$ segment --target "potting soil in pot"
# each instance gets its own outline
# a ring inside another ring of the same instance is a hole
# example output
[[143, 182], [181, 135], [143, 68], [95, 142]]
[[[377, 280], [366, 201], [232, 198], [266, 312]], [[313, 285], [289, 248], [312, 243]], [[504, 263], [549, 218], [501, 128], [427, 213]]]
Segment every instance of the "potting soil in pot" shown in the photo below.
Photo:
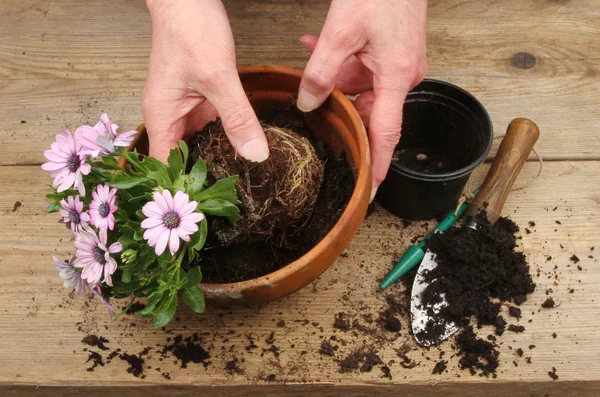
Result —
[[240, 158], [229, 142], [219, 120], [210, 123], [193, 137], [188, 144], [190, 151], [188, 167], [192, 166], [201, 155], [207, 165], [209, 181], [237, 174], [240, 178], [236, 186], [241, 204], [241, 220], [233, 227], [226, 219], [209, 217], [209, 234], [205, 251], [199, 260], [203, 275], [203, 281], [209, 283], [222, 283], [242, 281], [266, 275], [292, 262], [310, 250], [331, 230], [343, 212], [353, 192], [355, 183], [354, 173], [346, 161], [344, 153], [333, 152], [326, 144], [313, 134], [305, 115], [294, 107], [283, 109], [274, 108], [259, 115], [269, 141], [271, 158], [262, 163], [253, 163]]

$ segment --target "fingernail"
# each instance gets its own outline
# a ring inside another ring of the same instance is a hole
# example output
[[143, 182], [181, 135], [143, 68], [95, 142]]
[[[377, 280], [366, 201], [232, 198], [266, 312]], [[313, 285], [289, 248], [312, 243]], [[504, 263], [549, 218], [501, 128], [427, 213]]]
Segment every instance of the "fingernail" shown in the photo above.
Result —
[[373, 187], [370, 198], [370, 203], [373, 202], [374, 199], [376, 195], [378, 188], [379, 187], [375, 187], [374, 189]]
[[297, 107], [303, 112], [309, 112], [313, 110], [317, 107], [317, 97], [307, 91], [303, 87], [299, 93], [297, 103]]
[[240, 155], [244, 158], [251, 161], [256, 162], [262, 162], [266, 160], [269, 156], [269, 150], [265, 140], [257, 138], [255, 138], [243, 145], [240, 151]]

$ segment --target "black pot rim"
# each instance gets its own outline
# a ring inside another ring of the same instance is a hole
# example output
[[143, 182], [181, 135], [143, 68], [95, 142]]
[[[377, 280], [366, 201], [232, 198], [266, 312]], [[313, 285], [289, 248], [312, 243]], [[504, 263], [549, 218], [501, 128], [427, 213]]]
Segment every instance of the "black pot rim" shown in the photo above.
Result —
[[480, 101], [472, 94], [458, 86], [444, 81], [433, 79], [425, 79], [419, 84], [426, 83], [432, 83], [440, 86], [444, 86], [450, 88], [459, 92], [466, 96], [473, 101], [476, 107], [480, 110], [484, 117], [490, 132], [491, 136], [487, 146], [481, 155], [470, 164], [457, 170], [451, 172], [435, 174], [428, 174], [416, 171], [403, 167], [397, 163], [392, 162], [389, 170], [409, 177], [414, 179], [428, 181], [439, 181], [455, 179], [463, 176], [472, 173], [474, 169], [484, 162], [488, 155], [493, 144], [493, 124], [488, 112]]

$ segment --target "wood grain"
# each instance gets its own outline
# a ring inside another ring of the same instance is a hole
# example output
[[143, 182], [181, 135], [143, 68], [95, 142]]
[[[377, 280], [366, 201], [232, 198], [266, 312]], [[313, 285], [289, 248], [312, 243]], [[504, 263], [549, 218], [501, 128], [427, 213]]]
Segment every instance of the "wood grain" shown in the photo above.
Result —
[[[429, 76], [455, 83], [476, 95], [490, 112], [496, 132], [500, 134], [511, 119], [521, 116], [536, 120], [543, 134], [537, 147], [545, 159], [600, 159], [600, 129], [597, 123], [600, 106], [600, 5], [592, 0], [572, 0], [567, 3], [545, 0], [528, 0], [520, 3], [488, 0], [481, 2], [452, 0], [429, 2], [428, 50]], [[91, 5], [74, 0], [60, 2], [5, 0], [1, 4], [0, 44], [0, 165], [24, 165], [44, 162], [42, 152], [54, 136], [64, 128], [74, 128], [83, 123], [93, 123], [101, 112], [106, 111], [125, 128], [135, 128], [142, 119], [140, 105], [150, 43], [151, 28], [148, 14], [142, 1], [126, 2], [111, 0]], [[235, 37], [239, 64], [279, 64], [303, 68], [309, 54], [297, 40], [302, 33], [318, 34], [329, 5], [322, 0], [288, 1], [255, 1], [226, 1]], [[514, 66], [513, 55], [524, 51], [536, 57], [535, 67], [524, 69]], [[23, 141], [31, 142], [25, 148]]]
[[[532, 267], [537, 290], [522, 307], [524, 315], [520, 322], [527, 330], [521, 334], [506, 333], [500, 341], [501, 365], [497, 380], [473, 376], [457, 369], [457, 357], [451, 357], [450, 341], [441, 346], [449, 363], [449, 373], [433, 376], [431, 371], [439, 356], [439, 349], [409, 351], [408, 356], [420, 364], [412, 369], [403, 369], [394, 350], [406, 343], [412, 348], [417, 347], [405, 330], [379, 347], [379, 354], [386, 363], [390, 362], [392, 380], [381, 378], [382, 372], [376, 367], [372, 372], [340, 374], [337, 362], [318, 353], [322, 341], [333, 334], [347, 342], [335, 355], [339, 359], [358, 346], [376, 344], [375, 337], [359, 332], [356, 336], [332, 329], [334, 315], [342, 311], [361, 322], [364, 314], [376, 316], [385, 305], [385, 295], [377, 291], [378, 282], [415, 236], [423, 236], [432, 226], [417, 222], [406, 227], [396, 218], [379, 208], [368, 218], [344, 256], [327, 272], [310, 286], [282, 300], [258, 307], [210, 308], [205, 315], [198, 315], [182, 307], [175, 322], [164, 331], [153, 329], [147, 320], [127, 317], [111, 322], [100, 302], [70, 296], [62, 287], [51, 262], [51, 256], [67, 257], [72, 251], [67, 230], [56, 224], [57, 215], [45, 215], [45, 184], [51, 179], [38, 166], [0, 167], [0, 275], [0, 318], [0, 388], [8, 386], [8, 395], [25, 392], [27, 385], [46, 387], [48, 395], [69, 389], [75, 395], [80, 387], [124, 386], [128, 391], [137, 386], [174, 386], [183, 395], [201, 391], [209, 395], [276, 395], [283, 390], [297, 396], [308, 393], [327, 396], [342, 392], [357, 395], [369, 392], [390, 396], [400, 384], [409, 396], [425, 393], [433, 395], [472, 395], [530, 392], [536, 395], [562, 390], [567, 395], [594, 395], [598, 382], [600, 346], [600, 269], [590, 247], [598, 244], [600, 196], [599, 162], [547, 163], [540, 179], [524, 189], [511, 192], [504, 209], [522, 228], [522, 247]], [[136, 353], [146, 346], [154, 347], [146, 364], [170, 373], [173, 380], [165, 380], [152, 368], [144, 381], [126, 373], [126, 364], [118, 360], [89, 373], [81, 338], [88, 333], [102, 335], [109, 339], [110, 348]], [[161, 362], [156, 350], [175, 334], [189, 335], [199, 331], [206, 345], [213, 345], [212, 367], [193, 364], [182, 370], [169, 359]], [[232, 344], [243, 354], [245, 374], [232, 376], [223, 371]], [[537, 174], [537, 164], [529, 162], [525, 166], [514, 186], [521, 186]], [[261, 354], [272, 331], [281, 350], [278, 360], [269, 353]], [[558, 306], [554, 309], [540, 309], [549, 289]], [[474, 174], [473, 183], [480, 184], [488, 168], [485, 164]], [[248, 334], [256, 341], [259, 349], [247, 351]], [[397, 283], [388, 291], [400, 297], [404, 287]], [[546, 373], [555, 366], [560, 380], [552, 381]], [[580, 258], [581, 271], [568, 259], [573, 253]], [[142, 392], [161, 394], [162, 387], [156, 387]], [[525, 357], [518, 357], [514, 350], [520, 347], [525, 350]], [[276, 373], [276, 382], [270, 383], [262, 379]], [[402, 317], [403, 328], [408, 329], [408, 318]], [[286, 322], [285, 329], [275, 325], [282, 320]], [[526, 355], [532, 357], [532, 364], [525, 363]], [[13, 211], [16, 200], [23, 204]], [[267, 386], [247, 389], [248, 385]], [[312, 390], [306, 385], [321, 385]]]
[[[529, 259], [538, 289], [523, 306], [525, 332], [502, 337], [499, 379], [473, 377], [457, 369], [458, 357], [451, 357], [450, 341], [443, 345], [450, 372], [433, 376], [431, 372], [440, 350], [411, 350], [407, 355], [420, 364], [411, 370], [403, 368], [394, 349], [405, 343], [414, 348], [406, 316], [399, 336], [384, 335], [384, 341], [358, 331], [357, 335], [333, 330], [334, 315], [342, 310], [362, 323], [364, 314], [378, 315], [386, 299], [375, 287], [415, 237], [423, 236], [434, 224], [416, 223], [406, 226], [380, 208], [368, 218], [344, 256], [310, 286], [285, 299], [261, 307], [212, 308], [202, 317], [182, 307], [177, 320], [163, 331], [153, 329], [148, 321], [127, 317], [111, 322], [100, 302], [67, 295], [52, 265], [52, 254], [65, 258], [72, 253], [68, 232], [56, 224], [57, 215], [46, 215], [45, 185], [52, 180], [37, 166], [44, 161], [42, 153], [59, 130], [94, 122], [103, 110], [120, 122], [123, 130], [135, 128], [141, 121], [140, 105], [150, 46], [151, 26], [143, 1], [81, 1], [3, 0], [0, 4], [0, 166], [0, 332], [0, 394], [10, 396], [28, 394], [65, 395], [126, 393], [131, 396], [163, 395], [268, 396], [399, 395], [416, 396], [535, 395], [594, 396], [600, 386], [600, 271], [593, 246], [600, 248], [600, 161], [600, 139], [600, 3], [594, 0], [545, 0], [507, 1], [429, 0], [428, 76], [455, 83], [476, 95], [489, 110], [497, 136], [503, 133], [510, 120], [521, 115], [537, 122], [542, 134], [536, 147], [547, 162], [540, 178], [524, 189], [511, 192], [504, 209], [522, 228], [522, 248]], [[297, 40], [302, 33], [319, 34], [329, 3], [319, 0], [225, 1], [235, 35], [238, 64], [280, 64], [303, 68], [309, 55]], [[110, 348], [137, 353], [147, 346], [153, 347], [146, 364], [147, 379], [141, 380], [126, 372], [126, 364], [120, 359], [88, 373], [81, 338], [90, 332], [108, 337]], [[372, 372], [340, 374], [336, 360], [318, 353], [322, 341], [333, 334], [346, 341], [334, 357], [339, 360], [357, 346], [378, 344], [379, 354], [390, 366], [392, 379], [385, 379], [377, 366]], [[170, 358], [160, 362], [158, 350], [173, 334], [189, 335], [198, 331], [213, 353], [209, 369], [193, 364], [183, 370]], [[234, 353], [244, 358], [244, 374], [232, 376], [222, 369]], [[534, 177], [539, 165], [528, 161], [514, 186], [522, 186]], [[272, 331], [281, 350], [279, 359], [262, 351]], [[559, 305], [554, 309], [540, 309], [547, 291]], [[480, 184], [489, 166], [484, 165], [474, 174], [473, 185]], [[532, 360], [531, 365], [514, 353], [520, 346]], [[399, 283], [388, 291], [400, 297], [405, 288]], [[247, 351], [248, 335], [256, 341], [259, 349]], [[556, 366], [559, 381], [552, 381], [546, 373]], [[575, 253], [580, 259], [581, 271], [569, 258]], [[173, 380], [164, 380], [161, 371], [170, 371]], [[274, 382], [263, 381], [269, 374], [277, 374]]]

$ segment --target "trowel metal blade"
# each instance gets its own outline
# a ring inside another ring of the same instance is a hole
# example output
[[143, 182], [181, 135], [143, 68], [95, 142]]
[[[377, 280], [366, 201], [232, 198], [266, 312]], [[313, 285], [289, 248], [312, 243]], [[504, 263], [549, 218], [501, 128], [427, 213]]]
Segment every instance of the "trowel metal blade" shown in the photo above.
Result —
[[425, 255], [419, 268], [413, 284], [411, 300], [411, 313], [413, 334], [417, 343], [423, 346], [433, 346], [439, 344], [453, 334], [460, 328], [456, 323], [447, 321], [439, 316], [440, 310], [448, 305], [444, 295], [445, 294], [441, 294], [441, 301], [433, 305], [427, 305], [423, 303], [423, 294], [429, 284], [424, 278], [427, 272], [437, 267], [437, 263], [435, 260], [435, 254], [428, 250]]

